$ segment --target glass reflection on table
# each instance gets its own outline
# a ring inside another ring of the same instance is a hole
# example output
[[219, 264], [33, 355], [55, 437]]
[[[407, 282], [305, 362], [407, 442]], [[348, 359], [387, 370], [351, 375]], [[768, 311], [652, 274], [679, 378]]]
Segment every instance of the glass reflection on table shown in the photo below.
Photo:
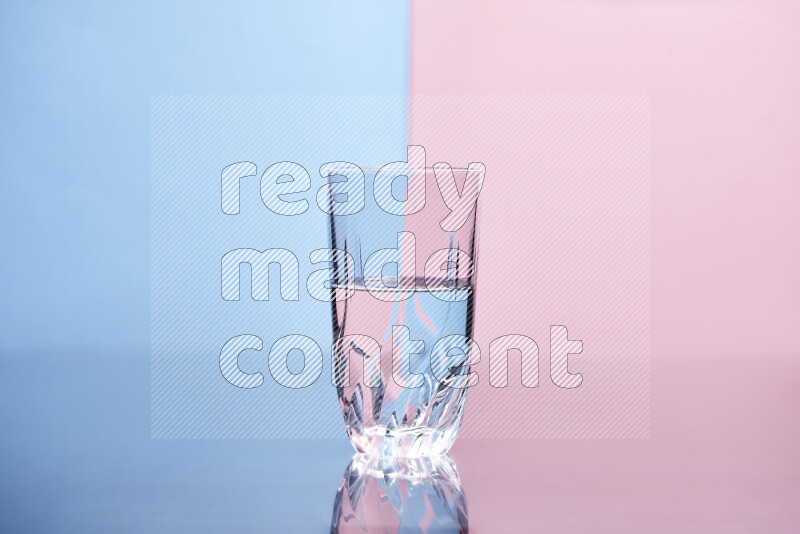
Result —
[[466, 500], [455, 464], [449, 456], [410, 458], [379, 457], [362, 454], [358, 454], [353, 457], [342, 478], [335, 499], [330, 533], [396, 532], [449, 533], [467, 533], [468, 521]]

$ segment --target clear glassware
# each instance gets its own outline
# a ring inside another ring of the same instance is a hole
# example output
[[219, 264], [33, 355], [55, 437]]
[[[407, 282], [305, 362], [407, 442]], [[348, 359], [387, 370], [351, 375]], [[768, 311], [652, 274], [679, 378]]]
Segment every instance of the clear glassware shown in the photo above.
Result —
[[415, 458], [397, 458], [372, 456], [357, 454], [346, 469], [336, 495], [332, 517], [331, 534], [378, 532], [467, 533], [468, 529], [467, 504], [454, 462], [447, 456]]
[[[329, 192], [331, 206], [330, 229], [331, 247], [347, 253], [337, 252], [334, 261], [336, 276], [332, 289], [335, 299], [332, 304], [334, 344], [333, 377], [349, 437], [357, 452], [404, 457], [445, 454], [456, 439], [465, 405], [468, 387], [475, 378], [470, 373], [470, 362], [478, 349], [471, 341], [475, 307], [478, 200], [484, 173], [483, 165], [472, 163], [468, 169], [454, 169], [439, 163], [432, 168], [393, 168], [394, 175], [405, 171], [407, 179], [399, 178], [388, 188], [386, 170], [367, 172], [365, 203], [356, 213], [352, 207], [338, 209], [336, 198], [350, 198], [358, 182], [333, 184]], [[425, 201], [420, 201], [422, 183]]]

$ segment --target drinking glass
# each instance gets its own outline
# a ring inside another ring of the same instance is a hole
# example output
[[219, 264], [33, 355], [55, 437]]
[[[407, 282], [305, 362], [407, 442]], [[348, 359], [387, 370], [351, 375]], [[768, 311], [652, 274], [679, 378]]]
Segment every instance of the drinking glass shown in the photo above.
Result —
[[[484, 174], [483, 164], [472, 164], [466, 169], [453, 169], [447, 164], [417, 167], [401, 163], [365, 170], [363, 184], [354, 170], [328, 169], [329, 173], [346, 175], [348, 180], [331, 183], [328, 193], [331, 245], [336, 276], [332, 282], [333, 378], [349, 438], [357, 452], [405, 457], [445, 454], [454, 442], [460, 426], [468, 390], [477, 378], [470, 370], [470, 363], [480, 356], [477, 346], [471, 341], [474, 320], [476, 285], [478, 201]], [[365, 203], [357, 202], [363, 185]]]

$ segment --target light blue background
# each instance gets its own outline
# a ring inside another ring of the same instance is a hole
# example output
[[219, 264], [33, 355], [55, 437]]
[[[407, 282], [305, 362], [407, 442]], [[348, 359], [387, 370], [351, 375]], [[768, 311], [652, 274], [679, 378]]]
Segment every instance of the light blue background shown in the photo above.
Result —
[[4, 206], [0, 213], [4, 255], [2, 265], [0, 416], [0, 530], [4, 532], [249, 531], [327, 531], [336, 486], [352, 452], [347, 441], [155, 441], [149, 439], [149, 256], [150, 100], [152, 94], [403, 94], [407, 83], [407, 5], [403, 2], [17, 2], [0, 4], [0, 63], [2, 67], [0, 141]]
[[[160, 438], [210, 437], [283, 438], [344, 438], [343, 422], [331, 376], [331, 303], [312, 299], [306, 284], [311, 272], [330, 267], [329, 263], [311, 264], [311, 251], [329, 248], [328, 215], [317, 203], [316, 194], [326, 181], [317, 170], [328, 161], [349, 161], [369, 168], [406, 158], [406, 99], [404, 95], [178, 96], [153, 97], [151, 220], [151, 340], [152, 436]], [[225, 301], [221, 294], [221, 260], [230, 250], [256, 250], [281, 249], [294, 255], [300, 273], [296, 280], [276, 264], [269, 268], [269, 300], [253, 300], [250, 288], [268, 281], [246, 263], [238, 269], [239, 301]], [[275, 214], [264, 205], [259, 189], [260, 178], [271, 164], [289, 160], [305, 167], [310, 175], [310, 190], [286, 196], [293, 200], [306, 199], [308, 210], [293, 216]], [[248, 374], [262, 373], [264, 383], [253, 389], [238, 388], [225, 381], [220, 370], [220, 350], [230, 339], [243, 334], [261, 338], [263, 348], [240, 353], [237, 366]], [[304, 388], [292, 389], [280, 385], [278, 377], [290, 378], [280, 365], [289, 347], [272, 351], [273, 344], [288, 335], [303, 335], [314, 341], [322, 354], [321, 360], [307, 353], [304, 370], [300, 351], [289, 353], [290, 368], [315, 381]], [[247, 160], [257, 165], [256, 175], [239, 179], [239, 214], [222, 213], [220, 175], [225, 166]], [[396, 246], [396, 229], [375, 232], [384, 220], [370, 216], [360, 229], [376, 236], [374, 242], [364, 242], [365, 252]], [[283, 300], [279, 285], [285, 281], [300, 288], [297, 300]], [[365, 207], [359, 215], [377, 210], [370, 183], [364, 187]]]

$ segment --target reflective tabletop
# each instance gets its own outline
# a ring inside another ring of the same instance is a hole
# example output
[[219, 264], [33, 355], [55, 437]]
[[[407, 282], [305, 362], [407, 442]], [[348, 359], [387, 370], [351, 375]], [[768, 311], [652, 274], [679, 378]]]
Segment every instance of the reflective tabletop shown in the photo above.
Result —
[[459, 440], [444, 460], [398, 463], [358, 458], [344, 436], [338, 440], [153, 440], [149, 434], [149, 360], [140, 354], [33, 353], [4, 358], [0, 389], [3, 434], [0, 487], [0, 531], [14, 532], [330, 532], [459, 532], [789, 532], [799, 523], [800, 432], [792, 406], [796, 406], [798, 365], [794, 360], [773, 358], [760, 367], [743, 360], [721, 358], [691, 363], [678, 360], [653, 361], [651, 438], [638, 440]]

